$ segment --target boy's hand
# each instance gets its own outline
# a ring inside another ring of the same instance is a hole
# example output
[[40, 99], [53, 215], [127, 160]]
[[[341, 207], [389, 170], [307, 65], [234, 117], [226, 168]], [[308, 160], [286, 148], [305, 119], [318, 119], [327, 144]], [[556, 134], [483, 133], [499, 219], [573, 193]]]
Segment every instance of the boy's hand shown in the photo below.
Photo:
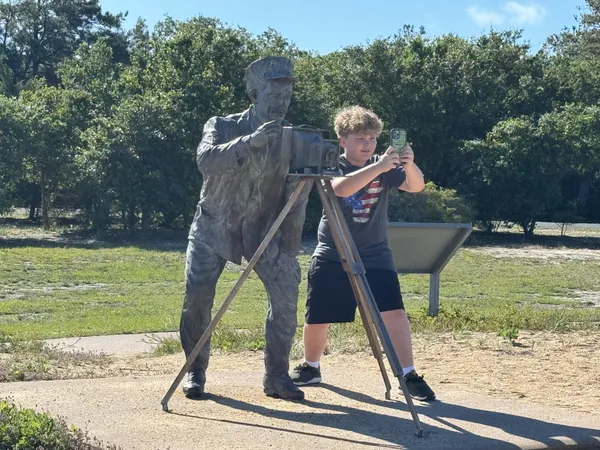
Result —
[[404, 166], [406, 168], [412, 166], [414, 163], [414, 153], [410, 145], [411, 144], [406, 144], [404, 148], [399, 152], [399, 160], [400, 164]]
[[400, 156], [397, 151], [394, 147], [389, 147], [384, 155], [381, 157], [377, 163], [383, 172], [387, 172], [397, 167], [401, 162]]

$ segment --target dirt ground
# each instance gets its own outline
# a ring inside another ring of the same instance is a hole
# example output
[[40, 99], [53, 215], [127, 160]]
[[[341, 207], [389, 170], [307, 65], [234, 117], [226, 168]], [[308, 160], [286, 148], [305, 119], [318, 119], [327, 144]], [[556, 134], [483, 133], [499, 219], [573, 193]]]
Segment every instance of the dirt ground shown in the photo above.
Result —
[[[422, 374], [435, 391], [436, 386], [498, 397], [520, 399], [544, 405], [561, 407], [581, 412], [596, 413], [600, 407], [600, 332], [585, 332], [562, 334], [521, 332], [514, 344], [492, 334], [470, 333], [426, 335], [416, 335], [413, 342], [417, 370]], [[137, 355], [115, 356], [100, 367], [81, 366], [75, 370], [58, 368], [57, 378], [139, 377], [172, 374], [176, 374], [184, 361], [182, 353], [168, 356], [156, 357]], [[245, 352], [234, 354], [218, 354], [212, 359], [209, 370], [256, 370], [262, 367], [263, 352]], [[376, 366], [376, 362], [368, 353], [353, 354], [334, 354], [323, 357], [323, 377], [326, 382], [328, 367], [347, 367], [349, 371], [368, 370]]]
[[545, 248], [543, 247], [515, 245], [516, 246], [509, 246], [495, 247], [493, 246], [473, 247], [468, 250], [481, 253], [498, 258], [532, 259], [548, 261], [561, 260], [587, 261], [600, 260], [600, 250], [592, 249], [570, 248]]

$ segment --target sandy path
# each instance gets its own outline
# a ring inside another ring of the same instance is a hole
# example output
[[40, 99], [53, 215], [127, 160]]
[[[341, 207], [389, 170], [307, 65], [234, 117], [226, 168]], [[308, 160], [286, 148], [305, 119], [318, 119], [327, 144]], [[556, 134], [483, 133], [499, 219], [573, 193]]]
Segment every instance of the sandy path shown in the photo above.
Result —
[[322, 449], [371, 448], [450, 449], [483, 448], [497, 449], [544, 448], [561, 444], [600, 442], [600, 333], [553, 335], [548, 333], [523, 335], [515, 348], [493, 336], [484, 334], [419, 336], [414, 339], [418, 367], [436, 391], [440, 400], [429, 405], [419, 403], [418, 409], [426, 434], [422, 440], [414, 436], [414, 425], [398, 391], [394, 392], [394, 402], [385, 402], [383, 384], [374, 359], [366, 354], [326, 356], [323, 361], [323, 372], [327, 385], [305, 388], [307, 399], [302, 403], [283, 402], [265, 397], [261, 390], [262, 354], [249, 352], [235, 355], [215, 355], [211, 362], [207, 387], [211, 395], [204, 401], [188, 401], [178, 389], [170, 404], [172, 414], [163, 413], [159, 403], [183, 361], [182, 354], [157, 358], [122, 356], [96, 374], [107, 378], [0, 384], [0, 397], [10, 396], [21, 405], [50, 411], [81, 427], [86, 427], [100, 439], [131, 449], [247, 449], [313, 447]]

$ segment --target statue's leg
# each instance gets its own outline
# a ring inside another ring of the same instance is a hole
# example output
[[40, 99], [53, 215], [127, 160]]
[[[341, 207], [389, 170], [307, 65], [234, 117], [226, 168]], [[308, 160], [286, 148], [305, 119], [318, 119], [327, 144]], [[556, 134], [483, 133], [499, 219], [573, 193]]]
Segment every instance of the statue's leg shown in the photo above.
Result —
[[[200, 240], [189, 240], [187, 249], [185, 271], [185, 297], [180, 320], [180, 334], [182, 346], [187, 357], [193, 350], [211, 321], [211, 310], [213, 305], [217, 281], [225, 266], [226, 261], [215, 253], [210, 246]], [[190, 372], [205, 372], [208, 366], [210, 351], [210, 338], [190, 368]]]
[[288, 376], [289, 366], [289, 357], [297, 326], [297, 310], [299, 286], [301, 279], [301, 270], [296, 257], [280, 251], [274, 242], [272, 248], [268, 249], [258, 263], [255, 270], [265, 286], [268, 300], [268, 309], [266, 323], [265, 369], [267, 375], [277, 376]]

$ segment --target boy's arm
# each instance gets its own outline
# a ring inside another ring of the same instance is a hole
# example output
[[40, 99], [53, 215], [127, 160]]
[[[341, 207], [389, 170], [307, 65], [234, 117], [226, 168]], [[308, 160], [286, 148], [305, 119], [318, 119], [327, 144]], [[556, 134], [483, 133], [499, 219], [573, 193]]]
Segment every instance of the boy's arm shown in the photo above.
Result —
[[382, 173], [381, 167], [376, 163], [360, 169], [344, 177], [334, 178], [332, 181], [332, 186], [337, 197], [347, 197], [352, 195], [370, 183], [374, 179]]
[[403, 165], [406, 178], [404, 182], [400, 185], [398, 189], [403, 191], [415, 193], [424, 190], [424, 177], [422, 172], [414, 162], [414, 153], [410, 145], [407, 145], [399, 155], [400, 161]]
[[399, 163], [399, 154], [389, 150], [375, 163], [362, 168], [346, 176], [333, 179], [332, 184], [336, 196], [341, 197], [347, 197], [352, 195], [370, 183], [374, 179], [381, 174], [395, 168]]
[[424, 178], [422, 172], [417, 165], [413, 163], [410, 167], [405, 167], [406, 180], [400, 185], [398, 189], [404, 191], [413, 193], [420, 192], [424, 189]]

